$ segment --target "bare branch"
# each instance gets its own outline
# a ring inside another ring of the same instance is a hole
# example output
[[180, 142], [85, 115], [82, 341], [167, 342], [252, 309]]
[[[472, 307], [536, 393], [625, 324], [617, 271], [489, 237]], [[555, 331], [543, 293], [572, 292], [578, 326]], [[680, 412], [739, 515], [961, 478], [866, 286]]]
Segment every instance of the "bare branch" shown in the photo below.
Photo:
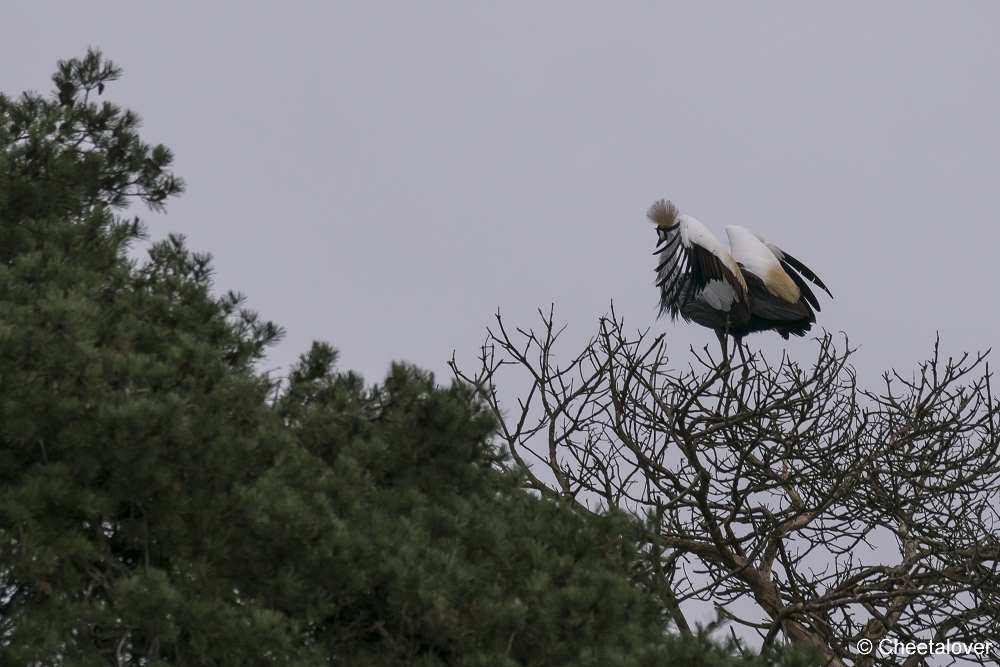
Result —
[[[690, 600], [711, 601], [723, 609], [734, 601], [753, 602], [761, 617], [747, 619], [725, 611], [734, 622], [761, 633], [766, 645], [779, 639], [820, 647], [829, 665], [898, 664], [897, 657], [853, 653], [857, 640], [895, 638], [905, 641], [1000, 641], [1000, 440], [997, 425], [1000, 406], [993, 396], [985, 354], [942, 360], [938, 350], [909, 377], [894, 371], [885, 374], [881, 391], [858, 389], [848, 343], [837, 344], [829, 333], [817, 339], [817, 360], [805, 368], [785, 355], [774, 364], [757, 353], [733, 368], [707, 351], [691, 351], [693, 360], [684, 370], [670, 368], [664, 335], [628, 334], [614, 312], [601, 319], [597, 335], [563, 367], [554, 363], [558, 334], [551, 311], [543, 314], [541, 331], [517, 329], [512, 337], [499, 317], [483, 348], [481, 370], [469, 377], [452, 364], [458, 378], [476, 385], [501, 423], [499, 437], [540, 493], [572, 498], [586, 512], [621, 507], [647, 524], [642, 567], [682, 631], [690, 631], [681, 608]], [[511, 375], [522, 390], [510, 414], [502, 410], [497, 390]], [[996, 657], [960, 656], [972, 664], [986, 664]]]

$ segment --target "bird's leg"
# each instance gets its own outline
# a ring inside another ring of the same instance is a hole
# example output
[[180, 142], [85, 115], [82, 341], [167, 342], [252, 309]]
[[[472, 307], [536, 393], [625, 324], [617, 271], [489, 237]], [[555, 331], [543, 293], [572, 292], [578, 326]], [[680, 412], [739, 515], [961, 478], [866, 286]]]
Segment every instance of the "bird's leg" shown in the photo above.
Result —
[[[725, 336], [729, 337], [729, 333], [731, 322], [731, 318], [727, 315], [726, 319]], [[724, 346], [723, 355], [726, 360], [727, 366], [730, 360], [726, 354], [725, 345]], [[734, 341], [738, 343], [738, 339], [734, 337]]]
[[728, 349], [727, 341], [728, 337], [726, 333], [720, 331], [716, 331], [718, 339], [720, 343], [722, 354], [722, 363], [728, 363]]
[[719, 403], [716, 410], [717, 414], [722, 414], [722, 410], [727, 396], [729, 387], [728, 382], [731, 369], [729, 355], [727, 347], [729, 327], [730, 322], [727, 316], [725, 331], [716, 331], [722, 350], [722, 373], [723, 387], [720, 391], [719, 396]]
[[744, 351], [744, 344], [742, 343], [742, 339], [736, 339], [736, 344], [740, 354], [742, 366], [742, 378], [741, 382], [744, 386], [748, 379], [750, 371]]

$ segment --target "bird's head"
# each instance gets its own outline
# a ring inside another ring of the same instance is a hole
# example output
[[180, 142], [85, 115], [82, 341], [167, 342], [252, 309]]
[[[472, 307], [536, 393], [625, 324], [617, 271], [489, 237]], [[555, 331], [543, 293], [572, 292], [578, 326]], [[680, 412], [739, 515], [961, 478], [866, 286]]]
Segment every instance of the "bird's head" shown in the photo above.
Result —
[[649, 209], [646, 216], [660, 228], [667, 228], [671, 227], [677, 223], [680, 216], [678, 208], [672, 202], [661, 199], [653, 204]]

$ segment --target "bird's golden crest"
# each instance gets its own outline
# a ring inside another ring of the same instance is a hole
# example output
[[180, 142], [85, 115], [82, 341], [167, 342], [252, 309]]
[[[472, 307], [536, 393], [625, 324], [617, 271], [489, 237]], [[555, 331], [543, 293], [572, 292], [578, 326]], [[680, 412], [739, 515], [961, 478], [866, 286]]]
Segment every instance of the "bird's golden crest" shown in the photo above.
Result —
[[672, 202], [661, 199], [655, 202], [650, 208], [647, 213], [648, 218], [662, 228], [670, 227], [678, 221], [679, 215], [679, 210]]

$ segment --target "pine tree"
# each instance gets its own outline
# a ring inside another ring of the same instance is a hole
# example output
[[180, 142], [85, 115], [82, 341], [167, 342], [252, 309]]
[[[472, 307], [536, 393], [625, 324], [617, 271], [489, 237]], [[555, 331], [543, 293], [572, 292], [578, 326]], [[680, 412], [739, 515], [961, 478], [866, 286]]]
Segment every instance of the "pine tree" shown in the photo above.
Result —
[[[359, 377], [332, 373], [328, 365], [335, 356], [329, 348], [318, 344], [297, 368], [280, 408], [304, 447], [327, 466], [303, 462], [300, 476], [284, 485], [300, 494], [314, 481], [312, 496], [329, 504], [325, 512], [338, 517], [341, 531], [318, 538], [294, 599], [301, 602], [322, 583], [325, 600], [315, 602], [313, 635], [328, 646], [348, 646], [349, 664], [405, 665], [410, 664], [656, 664], [664, 645], [662, 610], [628, 581], [628, 564], [634, 559], [627, 536], [629, 525], [610, 516], [590, 523], [559, 504], [542, 501], [520, 490], [517, 478], [502, 475], [490, 466], [492, 453], [488, 443], [495, 424], [466, 386], [436, 387], [432, 377], [407, 366], [395, 366], [383, 385], [364, 392]], [[278, 526], [294, 519], [274, 516], [260, 535], [276, 535]], [[328, 471], [322, 479], [314, 474], [321, 469]]]
[[705, 641], [681, 642], [665, 632], [667, 614], [635, 570], [634, 524], [626, 516], [581, 516], [570, 505], [529, 495], [515, 475], [500, 472], [491, 439], [496, 424], [474, 392], [462, 383], [440, 388], [428, 373], [396, 365], [382, 384], [367, 387], [359, 376], [335, 370], [336, 351], [318, 342], [293, 370], [284, 389], [255, 368], [267, 346], [280, 338], [281, 329], [243, 308], [240, 294], [213, 297], [210, 257], [190, 252], [178, 236], [153, 244], [145, 264], [128, 260], [127, 249], [145, 234], [140, 220], [122, 214], [137, 199], [158, 210], [184, 186], [170, 171], [171, 152], [138, 139], [139, 116], [98, 99], [121, 72], [93, 50], [85, 58], [58, 63], [55, 98], [0, 96], [0, 665], [592, 665], [735, 664], [730, 652]]
[[238, 508], [240, 486], [252, 481], [288, 440], [265, 404], [268, 382], [250, 371], [267, 343], [279, 337], [278, 329], [239, 309], [239, 297], [212, 298], [209, 257], [190, 254], [177, 237], [153, 246], [148, 264], [138, 267], [125, 257], [129, 244], [144, 235], [141, 223], [118, 214], [135, 198], [157, 209], [184, 184], [167, 170], [173, 157], [164, 146], [149, 147], [138, 138], [139, 117], [98, 98], [121, 71], [92, 51], [84, 59], [59, 63], [56, 100], [25, 93], [18, 101], [0, 97], [0, 466], [0, 546], [4, 651], [11, 663], [123, 664], [142, 655], [154, 660], [171, 645], [178, 661], [186, 650], [202, 651], [204, 660], [231, 660], [289, 642], [288, 618], [233, 597], [225, 565], [230, 549], [226, 516]]

